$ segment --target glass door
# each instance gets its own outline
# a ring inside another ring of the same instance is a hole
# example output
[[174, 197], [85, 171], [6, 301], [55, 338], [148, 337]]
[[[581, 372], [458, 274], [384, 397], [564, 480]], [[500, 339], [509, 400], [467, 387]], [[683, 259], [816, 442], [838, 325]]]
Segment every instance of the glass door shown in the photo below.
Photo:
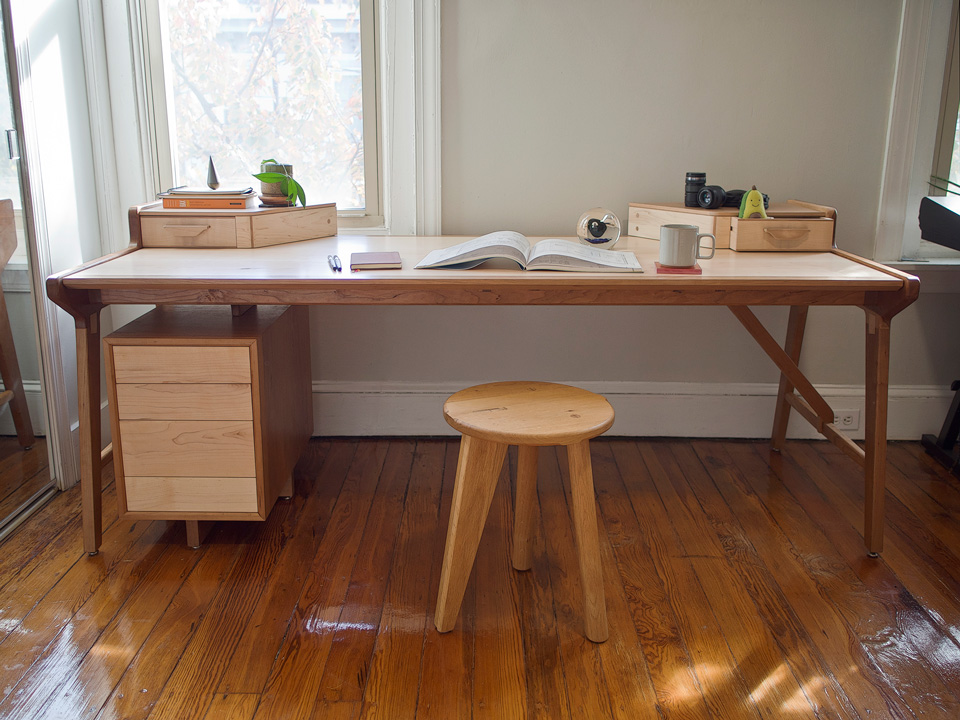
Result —
[[0, 79], [0, 226], [0, 411], [0, 538], [4, 537], [30, 512], [55, 493], [55, 479], [50, 467], [48, 447], [45, 439], [47, 424], [41, 384], [42, 373], [37, 328], [29, 246], [32, 241], [30, 213], [23, 210], [30, 207], [19, 149], [18, 132], [22, 125], [14, 109], [20, 105], [13, 100], [17, 75], [10, 66], [15, 60], [9, 28], [9, 2], [3, 0], [3, 11], [0, 15], [0, 40], [4, 64]]

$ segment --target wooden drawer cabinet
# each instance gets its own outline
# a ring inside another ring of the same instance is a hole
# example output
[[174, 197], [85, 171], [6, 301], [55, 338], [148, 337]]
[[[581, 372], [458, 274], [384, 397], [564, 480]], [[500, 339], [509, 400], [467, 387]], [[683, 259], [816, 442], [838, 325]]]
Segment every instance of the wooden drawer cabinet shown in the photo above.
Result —
[[237, 220], [233, 217], [211, 217], [208, 211], [207, 215], [144, 217], [141, 220], [143, 247], [238, 247]]
[[264, 520], [279, 496], [292, 494], [292, 471], [313, 428], [307, 311], [305, 307], [262, 306], [235, 317], [228, 306], [160, 307], [104, 338], [116, 475], [121, 516], [136, 518], [181, 519], [189, 521], [237, 519]]
[[833, 247], [834, 241], [836, 210], [830, 207], [794, 200], [783, 203], [771, 203], [767, 211], [769, 219], [738, 219], [738, 208], [707, 209], [686, 207], [681, 203], [643, 204], [630, 203], [627, 235], [659, 240], [660, 226], [664, 224], [683, 224], [696, 225], [701, 232], [715, 235], [717, 248], [741, 251], [801, 251], [805, 252], [828, 251]]
[[190, 248], [254, 248], [335, 235], [337, 231], [337, 209], [334, 203], [301, 207], [267, 207], [236, 210], [166, 209], [158, 202], [141, 208], [138, 214], [140, 241], [143, 247]]
[[732, 219], [729, 242], [730, 249], [740, 251], [803, 251], [808, 252], [827, 251], [833, 246], [834, 222], [831, 217], [811, 218]]

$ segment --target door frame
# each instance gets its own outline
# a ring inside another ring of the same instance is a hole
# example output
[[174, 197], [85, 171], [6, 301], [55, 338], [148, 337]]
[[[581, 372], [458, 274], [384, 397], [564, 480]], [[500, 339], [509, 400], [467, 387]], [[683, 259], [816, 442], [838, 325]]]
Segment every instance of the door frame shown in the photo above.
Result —
[[23, 108], [32, 107], [30, 62], [28, 52], [14, 40], [11, 0], [0, 0], [5, 47], [14, 123], [18, 138], [23, 222], [28, 249], [44, 401], [47, 415], [47, 441], [51, 473], [56, 486], [62, 491], [79, 481], [79, 449], [72, 433], [68, 397], [67, 374], [61, 371], [64, 361], [61, 337], [73, 322], [46, 297], [45, 278], [54, 273], [50, 253], [50, 240], [45, 218], [44, 199], [39, 173], [29, 159], [39, 157], [36, 124]]

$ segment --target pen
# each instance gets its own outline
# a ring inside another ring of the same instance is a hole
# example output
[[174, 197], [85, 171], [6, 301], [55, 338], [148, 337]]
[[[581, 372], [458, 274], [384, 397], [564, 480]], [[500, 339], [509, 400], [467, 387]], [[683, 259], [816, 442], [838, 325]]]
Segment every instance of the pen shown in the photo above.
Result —
[[328, 255], [328, 261], [332, 270], [339, 272], [342, 271], [342, 265], [340, 260], [337, 255]]

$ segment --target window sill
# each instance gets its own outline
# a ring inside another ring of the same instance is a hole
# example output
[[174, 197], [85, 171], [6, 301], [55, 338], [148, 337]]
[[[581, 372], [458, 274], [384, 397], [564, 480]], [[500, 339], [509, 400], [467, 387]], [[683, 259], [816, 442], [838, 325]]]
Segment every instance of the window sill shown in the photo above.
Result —
[[920, 280], [921, 286], [921, 293], [927, 294], [934, 293], [960, 293], [960, 259], [933, 259], [929, 260], [915, 260], [883, 263], [889, 266], [917, 276]]

